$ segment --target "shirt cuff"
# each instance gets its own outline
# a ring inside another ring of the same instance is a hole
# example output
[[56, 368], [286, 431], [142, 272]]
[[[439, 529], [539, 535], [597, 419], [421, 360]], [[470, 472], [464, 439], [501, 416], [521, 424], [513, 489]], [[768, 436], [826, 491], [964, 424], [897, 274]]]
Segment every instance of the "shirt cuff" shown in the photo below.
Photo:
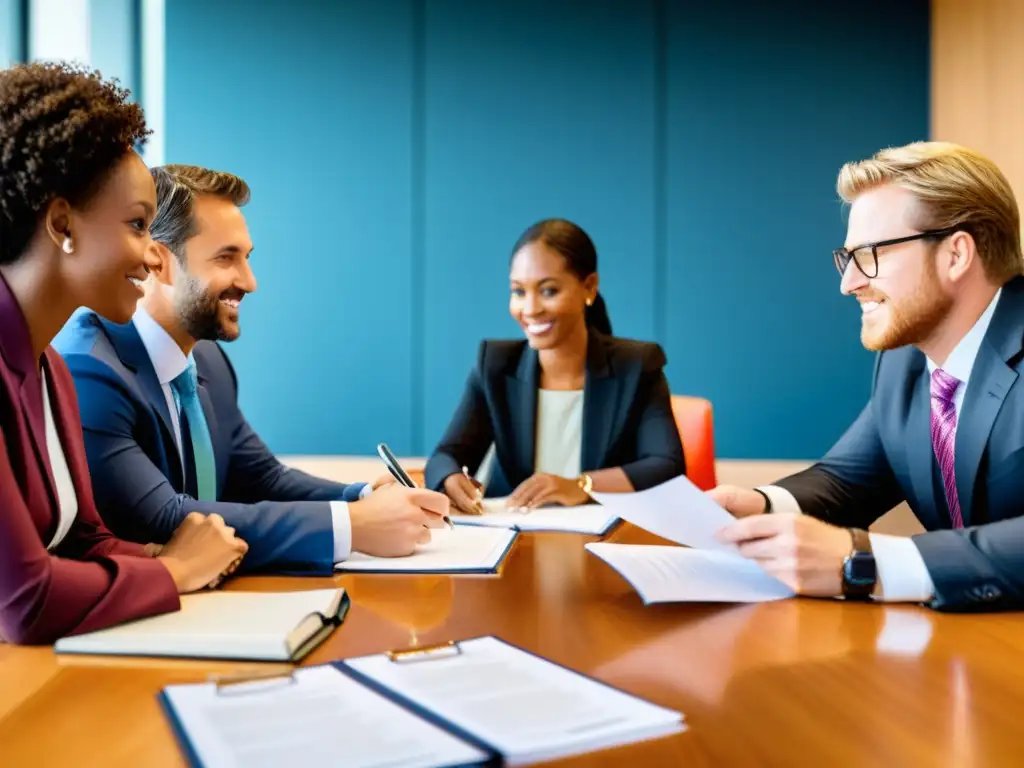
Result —
[[788, 491], [781, 487], [773, 485], [768, 485], [756, 487], [768, 497], [771, 503], [772, 513], [802, 514], [799, 504], [793, 495]]
[[360, 500], [364, 499], [368, 496], [373, 492], [373, 487], [372, 483], [365, 483], [359, 494], [359, 498]]
[[330, 501], [334, 541], [334, 562], [338, 563], [347, 560], [351, 553], [352, 531], [348, 503], [343, 501]]
[[879, 534], [870, 534], [870, 538], [878, 575], [874, 599], [887, 602], [930, 602], [934, 596], [934, 585], [920, 552], [911, 538]]

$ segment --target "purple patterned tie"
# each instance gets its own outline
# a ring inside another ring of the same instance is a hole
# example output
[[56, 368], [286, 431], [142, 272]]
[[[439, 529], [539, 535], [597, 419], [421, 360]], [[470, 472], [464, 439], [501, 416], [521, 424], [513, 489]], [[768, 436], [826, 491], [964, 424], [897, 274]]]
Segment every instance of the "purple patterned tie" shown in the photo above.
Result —
[[961, 382], [940, 368], [936, 368], [931, 375], [931, 436], [934, 452], [938, 462], [944, 485], [945, 493], [953, 528], [963, 528], [963, 523], [955, 480], [955, 438], [957, 419], [954, 401], [955, 394]]

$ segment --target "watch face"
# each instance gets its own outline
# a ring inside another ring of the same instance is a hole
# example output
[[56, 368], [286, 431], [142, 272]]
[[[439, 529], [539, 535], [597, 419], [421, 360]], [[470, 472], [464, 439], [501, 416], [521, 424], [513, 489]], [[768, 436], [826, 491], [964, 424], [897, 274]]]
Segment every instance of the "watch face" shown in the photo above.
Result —
[[847, 582], [852, 584], [861, 585], [873, 585], [876, 581], [877, 576], [875, 559], [872, 554], [866, 553], [856, 553], [845, 562], [844, 569], [844, 575]]

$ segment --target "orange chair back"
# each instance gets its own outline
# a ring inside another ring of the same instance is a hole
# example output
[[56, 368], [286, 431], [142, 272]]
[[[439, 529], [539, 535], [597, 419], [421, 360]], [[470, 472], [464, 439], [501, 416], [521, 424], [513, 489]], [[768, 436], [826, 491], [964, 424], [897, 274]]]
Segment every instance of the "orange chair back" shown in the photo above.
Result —
[[680, 435], [684, 450], [687, 477], [700, 489], [709, 490], [717, 485], [715, 466], [715, 454], [712, 403], [707, 399], [689, 396], [673, 395], [671, 401], [674, 416]]

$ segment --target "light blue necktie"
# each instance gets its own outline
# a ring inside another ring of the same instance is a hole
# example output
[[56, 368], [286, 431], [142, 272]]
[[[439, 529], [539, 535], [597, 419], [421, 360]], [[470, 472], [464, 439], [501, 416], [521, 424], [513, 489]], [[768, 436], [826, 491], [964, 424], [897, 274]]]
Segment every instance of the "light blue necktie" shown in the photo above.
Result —
[[188, 360], [188, 367], [171, 382], [171, 387], [180, 411], [187, 420], [192, 444], [198, 495], [198, 499], [204, 501], [216, 501], [216, 468], [212, 442], [198, 392], [198, 381], [195, 361], [191, 356]]

